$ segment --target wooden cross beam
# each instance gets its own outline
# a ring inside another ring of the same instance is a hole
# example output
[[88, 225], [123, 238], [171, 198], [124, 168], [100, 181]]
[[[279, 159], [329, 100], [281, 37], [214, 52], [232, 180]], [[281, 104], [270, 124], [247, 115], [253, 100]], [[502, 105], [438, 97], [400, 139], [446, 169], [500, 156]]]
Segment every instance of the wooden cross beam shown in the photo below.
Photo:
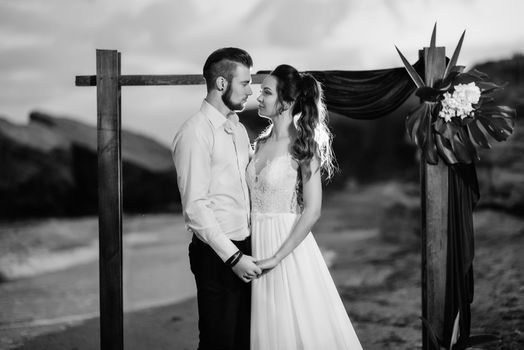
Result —
[[[190, 75], [124, 75], [119, 77], [120, 86], [151, 86], [174, 85], [197, 85], [204, 84], [203, 76], [199, 74], [194, 74]], [[76, 86], [96, 86], [96, 76], [76, 76], [75, 83]], [[261, 84], [266, 74], [252, 74], [252, 83], [257, 84]]]
[[[100, 298], [100, 334], [101, 350], [123, 350], [123, 312], [122, 247], [122, 169], [121, 146], [121, 86], [189, 85], [205, 84], [202, 75], [121, 75], [120, 53], [115, 50], [96, 50], [96, 60], [97, 74], [93, 76], [76, 76], [75, 86], [97, 86], [98, 185]], [[441, 160], [437, 166], [429, 165], [421, 158], [420, 172], [421, 190], [422, 264], [422, 314], [439, 334], [442, 330], [446, 265], [447, 195], [447, 168]], [[428, 62], [427, 47], [419, 53], [425, 58], [425, 75], [433, 79], [442, 73], [445, 67], [445, 57], [444, 48], [438, 48], [438, 59], [434, 62]], [[428, 340], [427, 334], [423, 330], [423, 350], [434, 350]], [[261, 83], [266, 74], [253, 74], [252, 81], [256, 84]]]

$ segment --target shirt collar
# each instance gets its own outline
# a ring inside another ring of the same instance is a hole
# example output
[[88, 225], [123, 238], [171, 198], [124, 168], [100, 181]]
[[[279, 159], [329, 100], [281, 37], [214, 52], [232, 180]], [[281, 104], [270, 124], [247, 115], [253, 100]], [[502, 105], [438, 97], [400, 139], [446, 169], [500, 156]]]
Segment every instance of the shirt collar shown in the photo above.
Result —
[[[210, 121], [215, 129], [216, 129], [223, 125], [228, 119], [213, 106], [205, 100], [203, 100], [200, 111], [207, 116]], [[238, 117], [236, 113], [232, 113], [229, 117], [235, 124], [238, 123]]]

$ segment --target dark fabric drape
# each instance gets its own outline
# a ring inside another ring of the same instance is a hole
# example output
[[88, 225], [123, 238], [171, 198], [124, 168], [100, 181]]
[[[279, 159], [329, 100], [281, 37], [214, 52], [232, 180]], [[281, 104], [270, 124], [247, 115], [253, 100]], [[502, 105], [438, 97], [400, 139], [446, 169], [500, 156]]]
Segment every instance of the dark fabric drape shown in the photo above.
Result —
[[[458, 164], [449, 166], [448, 171], [449, 184], [448, 199], [449, 210], [447, 234], [448, 234], [445, 307], [443, 325], [443, 334], [436, 335], [445, 347], [449, 346], [457, 313], [459, 313], [459, 344], [464, 342], [470, 337], [471, 315], [470, 306], [473, 300], [474, 289], [473, 276], [474, 239], [472, 214], [475, 206], [479, 199], [479, 188], [474, 164]], [[416, 87], [404, 68], [389, 69], [368, 71], [308, 71], [323, 84], [326, 105], [329, 111], [338, 113], [353, 119], [376, 119], [386, 116], [401, 106], [410, 95], [415, 91]], [[424, 77], [424, 62], [420, 60], [413, 65], [421, 77]]]
[[[402, 68], [362, 71], [308, 71], [323, 84], [325, 99], [328, 110], [335, 112], [354, 119], [376, 119], [387, 115], [400, 107], [405, 100], [413, 93], [416, 87], [412, 80], [407, 73], [406, 69]], [[413, 65], [422, 77], [424, 75], [423, 61], [419, 61]]]
[[[328, 110], [355, 119], [375, 119], [383, 117], [400, 107], [411, 94], [415, 91], [416, 87], [405, 69], [405, 67], [388, 69], [360, 71], [307, 71], [323, 84], [324, 96]], [[424, 61], [420, 60], [413, 65], [420, 75], [424, 77]], [[259, 73], [269, 73], [269, 71], [260, 71]]]
[[460, 313], [459, 322], [460, 335], [458, 342], [463, 342], [469, 338], [471, 318], [470, 305], [473, 300], [474, 291], [472, 262], [474, 257], [474, 237], [472, 213], [479, 199], [479, 189], [475, 166], [474, 164], [456, 164], [448, 167], [448, 177], [449, 181], [448, 198], [449, 211], [448, 222], [447, 264], [445, 308], [444, 319], [444, 345], [449, 346], [452, 334], [455, 319], [458, 312]]

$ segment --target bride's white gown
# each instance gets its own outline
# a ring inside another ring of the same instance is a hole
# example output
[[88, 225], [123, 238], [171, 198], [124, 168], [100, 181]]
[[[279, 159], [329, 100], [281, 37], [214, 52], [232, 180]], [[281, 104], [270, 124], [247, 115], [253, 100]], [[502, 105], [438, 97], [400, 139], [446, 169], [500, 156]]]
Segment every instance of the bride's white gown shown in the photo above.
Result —
[[[300, 349], [323, 350], [349, 349], [354, 350], [362, 348], [313, 235], [309, 233], [302, 243], [275, 268], [252, 282], [251, 350], [291, 350]], [[276, 158], [260, 167], [255, 157], [248, 165], [247, 176], [252, 206], [252, 252], [256, 260], [271, 257], [279, 248], [291, 232], [301, 213], [297, 195], [298, 172], [293, 168], [291, 155], [286, 154]]]

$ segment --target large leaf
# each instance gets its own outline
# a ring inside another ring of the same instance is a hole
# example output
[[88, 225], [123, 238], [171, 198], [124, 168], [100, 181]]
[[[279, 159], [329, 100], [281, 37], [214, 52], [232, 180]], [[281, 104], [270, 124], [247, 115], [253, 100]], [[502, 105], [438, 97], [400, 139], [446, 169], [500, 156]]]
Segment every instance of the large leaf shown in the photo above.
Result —
[[[423, 141], [418, 137], [421, 124], [427, 114], [430, 113], [430, 109], [429, 104], [423, 103], [418, 106], [411, 112], [408, 115], [406, 121], [406, 130], [411, 140], [420, 148], [423, 146]], [[425, 139], [425, 137], [422, 138]]]
[[430, 103], [422, 103], [407, 116], [406, 121], [406, 131], [412, 141], [421, 149], [423, 156], [429, 164], [438, 164], [438, 153], [434, 138], [434, 134], [432, 128], [432, 111], [435, 105]]
[[425, 65], [426, 69], [425, 80], [425, 85], [433, 87], [435, 83], [443, 80], [443, 73], [436, 71], [437, 63], [440, 59], [438, 53], [437, 47], [432, 47], [430, 46], [427, 51], [425, 58]]
[[489, 77], [487, 74], [480, 71], [476, 69], [473, 69], [465, 73], [463, 73], [463, 77], [470, 77], [478, 81], [489, 81]]
[[[397, 51], [408, 73], [417, 87], [416, 95], [424, 102], [409, 113], [406, 119], [406, 129], [410, 138], [420, 149], [425, 160], [431, 164], [437, 164], [440, 155], [447, 164], [464, 163], [470, 163], [478, 159], [478, 148], [490, 148], [489, 137], [493, 138], [498, 141], [504, 141], [512, 134], [515, 124], [515, 111], [509, 107], [497, 105], [496, 97], [503, 87], [491, 81], [486, 74], [475, 69], [464, 73], [464, 66], [456, 66], [465, 34], [465, 30], [462, 34], [442, 77], [431, 72], [437, 59], [436, 36], [436, 22], [431, 37], [430, 46], [426, 49], [425, 62], [427, 71], [425, 83], [396, 46]], [[475, 111], [474, 115], [463, 119], [455, 117], [448, 122], [438, 116], [438, 111], [442, 108], [441, 101], [445, 92], [450, 91], [458, 84], [468, 84], [473, 82], [481, 89], [481, 95], [478, 103], [473, 105]]]
[[450, 73], [451, 73], [455, 66], [457, 62], [458, 58], [462, 45], [465, 34], [465, 29], [461, 36], [452, 56], [445, 70], [444, 75], [444, 79], [446, 79]]
[[493, 82], [481, 81], [477, 82], [476, 83], [482, 91], [485, 95], [486, 94], [490, 93], [490, 95], [492, 95], [491, 93], [496, 91], [502, 88], [502, 86], [497, 84]]
[[437, 23], [435, 22], [431, 37], [430, 42], [430, 48], [435, 48], [436, 46], [436, 35]]
[[500, 338], [494, 335], [490, 335], [484, 334], [482, 335], [478, 335], [469, 337], [469, 338], [464, 341], [459, 341], [453, 348], [457, 350], [463, 350], [474, 347], [484, 344], [501, 340]]
[[405, 68], [410, 76], [417, 87], [418, 88], [425, 86], [423, 79], [420, 76], [407, 60], [397, 47], [395, 46], [396, 49], [402, 60], [405, 67]]
[[468, 161], [466, 161], [466, 163], [470, 163], [479, 160], [478, 152], [470, 137], [470, 135], [466, 127], [461, 127], [459, 132], [458, 134], [461, 141], [464, 145], [467, 152], [467, 157]]
[[467, 125], [468, 130], [471, 136], [472, 141], [477, 145], [481, 147], [486, 149], [491, 148], [491, 146], [486, 135], [485, 136], [485, 131], [481, 130], [480, 125], [475, 119], [475, 121]]
[[430, 164], [434, 165], [438, 164], [438, 155], [437, 148], [435, 142], [435, 134], [432, 129], [431, 124], [428, 128], [427, 134], [427, 138], [423, 148], [426, 161]]
[[442, 80], [440, 88], [442, 92], [448, 91], [452, 86], [452, 84], [455, 80], [458, 75], [462, 73], [465, 67], [463, 66], [454, 66], [445, 78]]
[[440, 155], [448, 165], [459, 163], [455, 155], [451, 146], [451, 143], [445, 138], [441, 135], [437, 133], [436, 135], [435, 133], [435, 143], [437, 148]]
[[472, 162], [474, 158], [473, 150], [469, 146], [470, 142], [464, 138], [464, 128], [456, 128], [457, 131], [451, 141], [452, 148], [459, 162], [468, 164]]
[[425, 84], [430, 87], [436, 87], [435, 83], [443, 80], [444, 76], [441, 72], [436, 71], [437, 67], [437, 63], [440, 59], [436, 45], [436, 34], [437, 24], [435, 23], [432, 33], [429, 48], [428, 47], [424, 58], [426, 74], [425, 75]]
[[[468, 147], [464, 142], [460, 135], [462, 127], [452, 122], [446, 122], [440, 118], [435, 122], [435, 129], [438, 134], [448, 142], [441, 142], [441, 147], [438, 149], [444, 152], [443, 156], [446, 156], [447, 160], [452, 161], [456, 160], [458, 162], [470, 162], [470, 156], [469, 158], [470, 151], [466, 148]], [[449, 157], [449, 153], [453, 153], [453, 157]]]
[[453, 349], [453, 345], [457, 343], [457, 340], [460, 333], [460, 323], [459, 325], [460, 319], [460, 311], [458, 311], [453, 324], [452, 334], [451, 336], [449, 349]]
[[446, 122], [442, 118], [438, 118], [436, 122], [435, 123], [435, 131], [442, 135], [444, 137], [450, 140], [454, 137], [457, 131], [457, 127], [454, 123]]
[[415, 93], [421, 100], [429, 102], [437, 102], [440, 96], [442, 96], [442, 91], [439, 89], [437, 89], [427, 86], [419, 88], [418, 88]]
[[480, 103], [484, 104], [489, 103], [494, 103], [496, 98], [501, 92], [502, 87], [500, 86], [493, 87], [489, 88], [485, 85], [484, 86], [484, 90], [482, 91], [481, 98], [479, 102]]
[[504, 111], [500, 110], [498, 114], [487, 114], [483, 112], [477, 114], [477, 120], [483, 127], [495, 140], [499, 141], [504, 141], [512, 134], [514, 126], [514, 121], [513, 114], [508, 111]]
[[420, 116], [420, 124], [416, 133], [417, 141], [419, 145], [425, 153], [427, 146], [427, 141], [430, 134], [432, 134], [431, 125], [431, 115], [432, 107], [429, 103], [424, 103], [426, 112]]

